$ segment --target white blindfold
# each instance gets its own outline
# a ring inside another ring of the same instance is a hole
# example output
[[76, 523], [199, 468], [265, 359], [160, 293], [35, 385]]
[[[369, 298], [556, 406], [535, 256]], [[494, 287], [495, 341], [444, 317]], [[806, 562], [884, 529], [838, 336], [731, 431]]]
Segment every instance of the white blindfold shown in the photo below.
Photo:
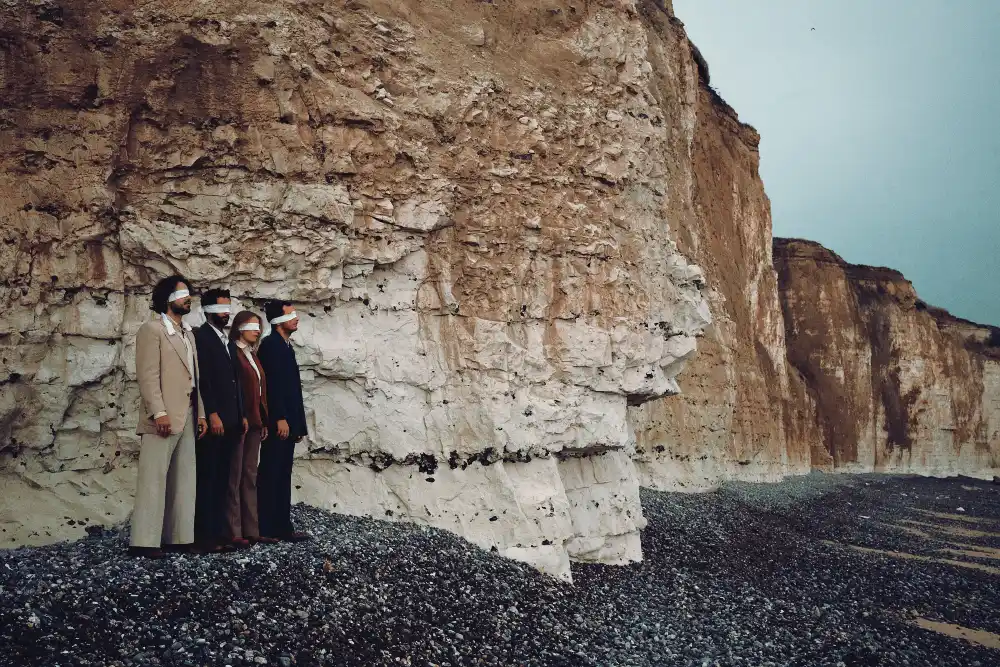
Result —
[[286, 314], [274, 318], [270, 320], [270, 324], [274, 325], [278, 325], [298, 318], [295, 310], [290, 313]]

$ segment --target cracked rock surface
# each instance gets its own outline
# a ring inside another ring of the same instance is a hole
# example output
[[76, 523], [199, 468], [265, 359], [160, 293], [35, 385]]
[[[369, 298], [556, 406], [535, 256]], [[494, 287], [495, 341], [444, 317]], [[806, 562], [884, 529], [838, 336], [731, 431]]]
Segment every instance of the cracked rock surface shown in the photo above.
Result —
[[[0, 665], [511, 665], [893, 665], [956, 665], [984, 667], [998, 663], [1000, 643], [1000, 487], [979, 480], [813, 474], [774, 485], [735, 483], [703, 496], [643, 491], [648, 524], [641, 534], [646, 561], [623, 567], [573, 564], [573, 586], [481, 549], [447, 531], [338, 515], [296, 506], [296, 519], [317, 536], [315, 542], [255, 548], [233, 554], [196, 557], [175, 555], [158, 562], [124, 559], [125, 535], [111, 530], [71, 543], [0, 552]], [[977, 644], [923, 627], [918, 622], [979, 631]]]
[[230, 286], [240, 308], [283, 295], [303, 314], [297, 345], [311, 435], [297, 451], [295, 499], [340, 513], [415, 522], [448, 530], [562, 579], [571, 579], [570, 561], [627, 564], [642, 558], [640, 488], [707, 490], [726, 480], [771, 481], [812, 469], [990, 475], [1000, 467], [1000, 332], [945, 316], [919, 301], [896, 272], [851, 266], [815, 245], [771, 240], [770, 206], [758, 173], [760, 137], [710, 87], [709, 70], [667, 0], [453, 2], [444, 0], [172, 1], [0, 0], [0, 438], [0, 547], [82, 536], [86, 526], [127, 519], [135, 480], [137, 398], [133, 336], [146, 317], [150, 284], [177, 270], [201, 287]]
[[774, 239], [774, 258], [779, 277], [779, 291], [786, 315], [788, 362], [805, 381], [811, 426], [818, 431], [812, 440], [812, 467], [850, 471], [889, 471], [939, 475], [972, 474], [989, 478], [1000, 471], [1000, 329], [964, 320], [923, 302], [903, 274], [889, 268], [854, 265], [816, 243], [794, 239]]
[[[341, 512], [407, 519], [445, 528], [566, 578], [570, 559], [624, 564], [640, 558], [638, 532], [643, 524], [627, 407], [679, 392], [677, 378], [711, 316], [702, 271], [676, 247], [673, 210], [693, 210], [683, 173], [666, 170], [678, 140], [692, 131], [659, 96], [651, 60], [662, 59], [692, 91], [698, 84], [685, 35], [662, 20], [654, 49], [649, 18], [632, 0], [593, 4], [574, 1], [453, 4], [442, 0], [149, 2], [132, 5], [78, 0], [11, 0], [4, 3], [3, 115], [0, 119], [0, 215], [8, 223], [0, 250], [3, 284], [0, 466], [4, 472], [0, 519], [10, 543], [41, 542], [80, 532], [79, 523], [124, 519], [129, 509], [135, 450], [134, 334], [146, 318], [149, 287], [159, 276], [178, 270], [199, 286], [227, 285], [242, 306], [257, 307], [275, 295], [292, 299], [303, 316], [297, 344], [311, 428], [297, 467], [298, 498]], [[46, 510], [27, 517], [19, 508], [36, 504]], [[489, 466], [450, 466], [477, 457]]]

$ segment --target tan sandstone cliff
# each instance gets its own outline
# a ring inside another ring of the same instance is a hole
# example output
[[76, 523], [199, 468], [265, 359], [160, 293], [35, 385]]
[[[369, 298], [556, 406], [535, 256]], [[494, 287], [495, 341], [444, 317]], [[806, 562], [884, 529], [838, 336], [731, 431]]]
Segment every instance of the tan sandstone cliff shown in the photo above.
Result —
[[[201, 287], [228, 285], [243, 304], [258, 308], [268, 297], [287, 296], [304, 316], [296, 344], [303, 375], [311, 434], [298, 451], [295, 498], [338, 511], [438, 525], [558, 576], [569, 577], [569, 558], [619, 564], [641, 558], [639, 485], [698, 490], [731, 478], [773, 480], [817, 465], [867, 463], [868, 443], [851, 449], [833, 429], [825, 387], [802, 369], [834, 363], [796, 352], [803, 330], [782, 320], [795, 292], [780, 293], [772, 255], [769, 205], [757, 172], [759, 137], [708, 87], [707, 70], [667, 3], [650, 0], [458, 0], [172, 1], [0, 0], [0, 218], [4, 242], [0, 247], [0, 528], [4, 544], [43, 542], [82, 534], [82, 524], [127, 519], [136, 469], [134, 334], [148, 314], [148, 292], [156, 277], [179, 270]], [[950, 457], [930, 415], [909, 431], [912, 452], [927, 433], [944, 471]], [[982, 415], [996, 415], [996, 366], [982, 365]], [[995, 464], [979, 445], [952, 470]], [[871, 416], [856, 432], [877, 434], [878, 416]], [[801, 317], [828, 317], [838, 332], [840, 310]]]
[[812, 441], [812, 463], [815, 468], [854, 471], [892, 471], [939, 475], [962, 474], [988, 476], [1000, 469], [1000, 329], [960, 320], [919, 300], [911, 284], [897, 270], [853, 265], [814, 242], [775, 238], [774, 253], [785, 317], [789, 364], [806, 384], [814, 413], [805, 412], [806, 427], [818, 430], [820, 439]]
[[665, 165], [677, 186], [667, 201], [666, 215], [676, 229], [679, 249], [704, 270], [713, 322], [698, 343], [698, 355], [688, 364], [681, 379], [683, 394], [629, 409], [637, 440], [636, 462], [642, 484], [656, 488], [694, 491], [712, 488], [725, 479], [774, 481], [786, 475], [809, 472], [809, 437], [788, 428], [786, 423], [799, 407], [794, 378], [790, 386], [786, 370], [784, 328], [772, 261], [770, 206], [759, 175], [758, 132], [739, 121], [737, 115], [709, 86], [707, 66], [694, 67], [690, 55], [671, 46], [680, 21], [651, 13], [653, 48], [664, 56], [654, 59], [654, 95], [678, 122], [667, 130], [673, 155], [683, 156]]

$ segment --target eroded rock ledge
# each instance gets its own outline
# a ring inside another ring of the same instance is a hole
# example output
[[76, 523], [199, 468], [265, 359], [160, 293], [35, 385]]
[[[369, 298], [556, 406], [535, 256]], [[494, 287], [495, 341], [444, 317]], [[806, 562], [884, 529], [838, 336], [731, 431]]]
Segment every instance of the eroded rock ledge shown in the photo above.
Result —
[[307, 400], [311, 436], [299, 445], [295, 497], [339, 512], [428, 523], [568, 579], [570, 558], [621, 564], [641, 558], [639, 486], [704, 490], [726, 479], [775, 480], [813, 468], [980, 472], [997, 465], [1000, 374], [981, 328], [949, 319], [903, 294], [902, 277], [870, 276], [808, 245], [779, 243], [772, 257], [770, 207], [757, 171], [759, 136], [708, 86], [708, 71], [667, 2], [648, 0], [515, 0], [493, 3], [399, 0], [125, 3], [72, 0], [7, 0], [0, 49], [0, 272], [0, 537], [6, 545], [80, 536], [87, 524], [127, 518], [136, 473], [134, 335], [148, 313], [148, 288], [160, 275], [179, 270], [200, 286], [228, 285], [244, 306], [286, 296], [305, 315], [296, 342]]
[[[686, 185], [667, 166], [681, 159], [672, 142], [693, 130], [654, 94], [653, 70], [670, 72], [680, 91], [699, 87], [688, 41], [678, 25], [651, 26], [649, 16], [670, 8], [628, 1], [467, 3], [420, 1], [146, 3], [142, 5], [54, 1], [10, 2], [3, 43], [2, 204], [5, 221], [2, 408], [4, 489], [0, 520], [13, 541], [45, 541], [69, 534], [67, 521], [121, 519], [128, 513], [135, 446], [134, 333], [147, 315], [148, 286], [160, 275], [177, 269], [201, 286], [227, 284], [245, 305], [285, 295], [306, 315], [297, 341], [312, 425], [296, 471], [300, 499], [350, 512], [427, 521], [566, 577], [569, 557], [616, 563], [638, 559], [642, 519], [627, 406], [678, 393], [677, 376], [710, 318], [702, 271], [677, 249], [670, 211], [693, 207]], [[431, 483], [417, 465], [372, 469], [371, 460], [447, 460], [453, 455], [473, 465], [439, 466]]]

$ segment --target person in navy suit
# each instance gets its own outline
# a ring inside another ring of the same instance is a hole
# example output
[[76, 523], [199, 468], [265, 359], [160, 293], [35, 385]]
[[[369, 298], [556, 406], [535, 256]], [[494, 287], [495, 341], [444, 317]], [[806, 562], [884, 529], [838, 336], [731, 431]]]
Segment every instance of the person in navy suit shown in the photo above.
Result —
[[258, 474], [258, 510], [261, 536], [287, 541], [300, 541], [310, 539], [309, 535], [295, 531], [290, 518], [291, 496], [291, 478], [295, 444], [308, 434], [301, 382], [296, 357], [290, 339], [298, 327], [298, 317], [291, 303], [284, 301], [270, 301], [265, 308], [265, 314], [273, 330], [259, 344], [258, 355], [264, 368], [268, 399], [268, 435], [262, 444]]
[[194, 332], [201, 376], [201, 390], [209, 427], [208, 435], [196, 445], [197, 490], [195, 510], [195, 547], [198, 552], [214, 552], [249, 547], [251, 543], [241, 538], [229, 541], [227, 516], [228, 504], [229, 474], [232, 456], [239, 446], [247, 428], [243, 405], [242, 391], [233, 359], [236, 352], [224, 330], [229, 322], [231, 306], [230, 291], [221, 289], [209, 289], [201, 296], [201, 304], [207, 321]]

